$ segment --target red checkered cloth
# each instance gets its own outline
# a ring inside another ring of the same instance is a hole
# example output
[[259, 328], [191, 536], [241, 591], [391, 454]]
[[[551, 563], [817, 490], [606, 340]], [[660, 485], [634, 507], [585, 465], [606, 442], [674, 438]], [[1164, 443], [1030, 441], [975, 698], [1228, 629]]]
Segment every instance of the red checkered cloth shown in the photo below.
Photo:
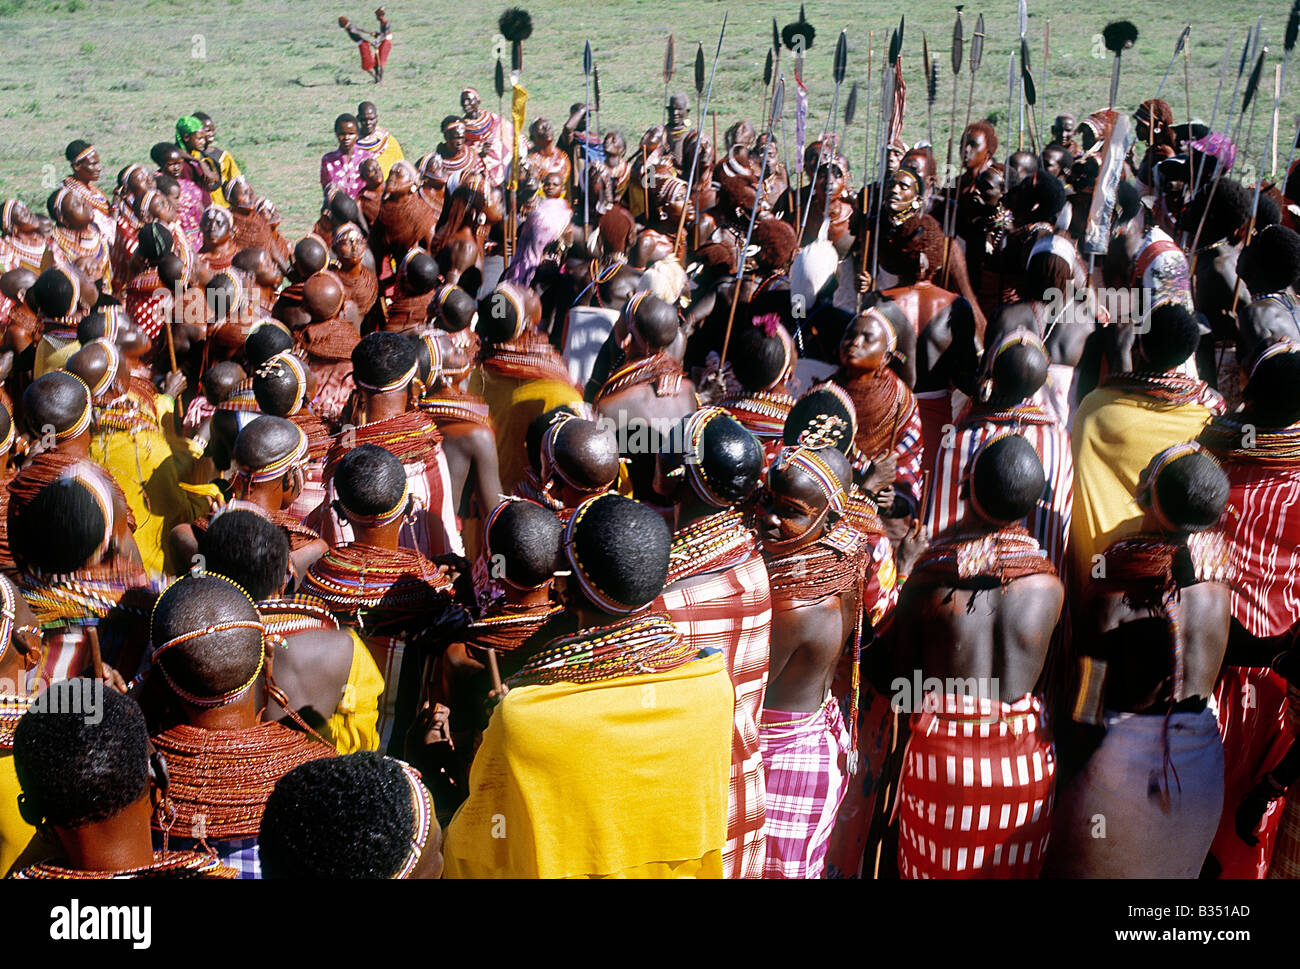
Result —
[[956, 425], [953, 438], [936, 452], [932, 467], [925, 519], [932, 535], [937, 535], [959, 522], [965, 516], [966, 504], [960, 496], [962, 478], [978, 450], [990, 439], [998, 434], [1009, 431], [1023, 437], [1033, 445], [1042, 462], [1048, 486], [1026, 524], [1031, 534], [1036, 538], [1059, 573], [1063, 572], [1067, 549], [1073, 498], [1074, 465], [1068, 433], [1039, 408], [1030, 405], [1018, 408], [1014, 414], [974, 415]]
[[151, 340], [156, 340], [161, 333], [172, 305], [172, 292], [161, 282], [157, 270], [150, 269], [137, 275], [126, 284], [122, 294], [123, 304], [135, 325], [149, 336]]
[[686, 639], [699, 649], [714, 648], [722, 651], [735, 692], [735, 706], [728, 805], [728, 839], [724, 849], [723, 868], [725, 878], [761, 878], [764, 865], [765, 789], [758, 723], [768, 678], [771, 619], [771, 598], [766, 568], [755, 544], [751, 542], [750, 548], [703, 579], [696, 577], [683, 579], [666, 589], [649, 609], [668, 613]]
[[847, 761], [852, 745], [837, 700], [830, 695], [820, 708], [812, 713], [763, 710], [760, 722], [760, 746], [766, 778], [767, 809], [765, 831], [766, 852], [763, 877], [769, 879], [814, 879], [822, 877], [826, 856], [838, 809], [847, 789]]
[[898, 864], [902, 878], [1035, 878], [1040, 872], [1048, 840], [1056, 774], [1055, 754], [1038, 698], [1029, 694], [1010, 704], [974, 697], [925, 695], [939, 709], [911, 713], [911, 738], [905, 754], [898, 806], [899, 830]]

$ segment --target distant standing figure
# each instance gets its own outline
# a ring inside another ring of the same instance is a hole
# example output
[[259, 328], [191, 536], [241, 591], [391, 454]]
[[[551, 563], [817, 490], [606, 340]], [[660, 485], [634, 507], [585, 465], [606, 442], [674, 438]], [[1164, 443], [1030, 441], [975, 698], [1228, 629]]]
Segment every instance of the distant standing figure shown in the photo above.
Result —
[[368, 31], [353, 25], [348, 17], [342, 15], [338, 19], [339, 25], [358, 46], [362, 68], [373, 75], [375, 83], [381, 83], [385, 66], [392, 47], [392, 30], [384, 9], [380, 7], [374, 11], [379, 24], [378, 32]]

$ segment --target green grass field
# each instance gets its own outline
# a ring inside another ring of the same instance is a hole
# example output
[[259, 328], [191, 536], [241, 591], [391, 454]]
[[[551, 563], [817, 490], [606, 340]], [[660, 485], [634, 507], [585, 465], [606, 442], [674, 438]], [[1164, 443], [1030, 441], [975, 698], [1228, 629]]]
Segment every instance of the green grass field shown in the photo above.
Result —
[[[176, 117], [200, 108], [215, 116], [219, 143], [235, 154], [258, 193], [277, 200], [290, 236], [311, 226], [319, 200], [318, 157], [333, 146], [332, 119], [364, 99], [377, 101], [382, 125], [394, 131], [411, 159], [436, 147], [440, 118], [458, 111], [458, 90], [472, 83], [495, 111], [492, 82], [495, 21], [507, 3], [387, 3], [396, 38], [384, 85], [374, 86], [360, 68], [358, 54], [334, 21], [343, 12], [366, 29], [375, 26], [370, 7], [294, 0], [0, 0], [0, 197], [18, 196], [37, 206], [67, 170], [62, 148], [75, 137], [95, 141], [104, 164], [106, 192], [121, 166], [146, 159], [151, 144], [171, 138]], [[582, 48], [589, 37], [602, 78], [602, 128], [618, 127], [633, 144], [639, 131], [662, 118], [662, 60], [669, 31], [677, 38], [677, 72], [672, 89], [690, 90], [696, 42], [702, 42], [711, 60], [724, 10], [731, 12], [713, 96], [719, 134], [738, 118], [758, 119], [762, 100], [762, 72], [774, 15], [781, 25], [797, 17], [797, 3], [697, 0], [614, 0], [601, 4], [531, 0], [534, 36], [526, 43], [524, 85], [530, 92], [529, 115], [562, 120], [570, 103], [583, 100]], [[1112, 59], [1100, 44], [1100, 27], [1121, 16], [1136, 20], [1142, 32], [1136, 48], [1125, 56], [1119, 101], [1130, 108], [1156, 92], [1183, 25], [1190, 23], [1191, 114], [1209, 121], [1226, 42], [1234, 47], [1219, 118], [1225, 115], [1245, 32], [1264, 14], [1264, 43], [1272, 46], [1253, 129], [1249, 165], [1256, 165], [1271, 122], [1274, 65], [1279, 64], [1288, 3], [1152, 0], [1142, 3], [1031, 0], [1028, 37], [1039, 92], [1038, 125], [1046, 134], [1052, 115], [1067, 109], [1081, 116], [1106, 104]], [[925, 31], [941, 72], [932, 128], [941, 163], [946, 150], [953, 89], [949, 52], [955, 11], [950, 3], [922, 0], [903, 5], [810, 0], [807, 16], [819, 32], [807, 58], [811, 137], [820, 130], [832, 101], [831, 60], [839, 28], [849, 30], [849, 78], [863, 81], [858, 116], [844, 143], [858, 180], [864, 151], [868, 33], [874, 30], [877, 76], [886, 33], [907, 12], [903, 64], [909, 96], [903, 138], [909, 142], [928, 136], [920, 44]], [[1017, 47], [1015, 2], [968, 3], [964, 13], [968, 46], [978, 12], [985, 14], [987, 41], [975, 88], [975, 118], [992, 116], [1006, 138], [1008, 55]], [[1299, 63], [1292, 65], [1283, 94], [1279, 168], [1300, 107]], [[1163, 92], [1181, 122], [1187, 113], [1181, 57]], [[959, 80], [958, 126], [965, 117], [969, 77], [968, 58]], [[1044, 32], [1051, 17], [1050, 70], [1043, 71]], [[789, 136], [793, 139], [793, 88], [788, 98]], [[878, 80], [872, 83], [872, 116], [878, 102]], [[781, 68], [794, 67], [787, 51]]]

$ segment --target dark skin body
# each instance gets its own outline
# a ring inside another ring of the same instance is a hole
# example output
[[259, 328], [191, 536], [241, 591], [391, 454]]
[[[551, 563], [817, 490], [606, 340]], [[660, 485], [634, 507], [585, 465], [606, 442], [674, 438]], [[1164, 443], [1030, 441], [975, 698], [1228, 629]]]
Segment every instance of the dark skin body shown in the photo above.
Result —
[[[484, 515], [498, 504], [502, 488], [500, 480], [495, 436], [489, 428], [470, 422], [440, 423], [439, 430], [443, 437], [443, 449], [453, 490], [453, 499], [458, 513], [463, 515], [468, 511], [471, 495], [477, 498], [480, 512]], [[466, 363], [464, 351], [444, 347], [444, 365], [451, 369], [462, 368]]]
[[[813, 602], [796, 602], [774, 594], [768, 684], [764, 700], [764, 708], [798, 712], [813, 712], [822, 705], [830, 688], [838, 660], [849, 645], [861, 605], [855, 589], [825, 597]], [[808, 533], [828, 500], [815, 482], [802, 472], [773, 473], [761, 523], [764, 542], [785, 540], [801, 533]], [[820, 537], [827, 527], [821, 523], [810, 537]]]
[[1018, 329], [1027, 329], [1043, 339], [1047, 329], [1051, 326], [1051, 332], [1044, 341], [1052, 364], [1077, 366], [1083, 355], [1085, 344], [1096, 328], [1096, 322], [1084, 302], [1072, 302], [1053, 324], [1053, 317], [1063, 308], [1043, 301], [1026, 301], [1001, 306], [991, 322], [986, 337], [988, 346], [995, 346], [1005, 334]]
[[[1247, 360], [1265, 344], [1285, 339], [1300, 342], [1300, 329], [1291, 314], [1274, 299], [1262, 300], [1247, 304], [1245, 296], [1239, 304], [1240, 328], [1238, 340], [1238, 360]], [[1247, 289], [1243, 283], [1243, 292]]]

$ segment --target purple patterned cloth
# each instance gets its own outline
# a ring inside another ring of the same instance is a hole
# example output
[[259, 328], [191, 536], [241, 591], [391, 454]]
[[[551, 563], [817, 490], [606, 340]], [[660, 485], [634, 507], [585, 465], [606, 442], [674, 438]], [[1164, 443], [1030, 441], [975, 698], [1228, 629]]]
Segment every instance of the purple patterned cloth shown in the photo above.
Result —
[[355, 146], [351, 154], [345, 155], [338, 149], [323, 155], [321, 160], [320, 177], [322, 187], [327, 194], [331, 188], [337, 188], [356, 200], [365, 183], [358, 169], [364, 160], [375, 157], [372, 153]]
[[1190, 143], [1190, 147], [1221, 161], [1224, 172], [1231, 170], [1235, 159], [1237, 148], [1226, 133], [1215, 132]]
[[759, 723], [760, 747], [766, 778], [765, 859], [763, 877], [769, 879], [814, 879], [822, 877], [828, 846], [838, 810], [847, 789], [847, 760], [850, 750], [850, 738], [837, 701], [830, 697], [816, 712], [791, 712], [763, 709]]

